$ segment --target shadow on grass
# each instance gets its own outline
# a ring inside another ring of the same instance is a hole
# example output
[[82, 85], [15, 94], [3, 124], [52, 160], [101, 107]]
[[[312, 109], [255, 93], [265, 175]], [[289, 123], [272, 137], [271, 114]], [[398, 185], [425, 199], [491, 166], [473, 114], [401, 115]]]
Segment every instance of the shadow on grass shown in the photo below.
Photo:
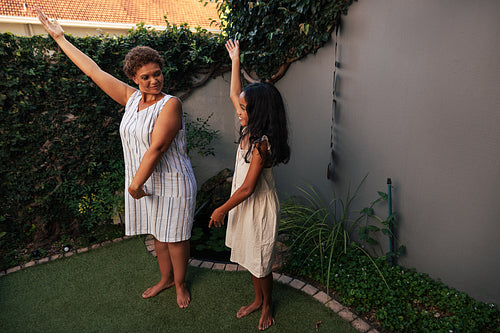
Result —
[[[186, 309], [179, 309], [176, 303], [175, 288], [171, 288], [150, 299], [145, 300], [140, 297], [146, 288], [157, 282], [159, 275], [155, 258], [147, 252], [142, 237], [136, 237], [99, 248], [91, 251], [22, 270], [0, 278], [0, 330], [4, 332], [242, 332], [257, 332], [260, 310], [242, 319], [236, 319], [236, 311], [253, 300], [253, 288], [249, 273], [217, 271], [200, 268], [189, 267], [187, 279], [192, 298], [190, 306]], [[357, 332], [349, 324], [310, 296], [291, 287], [275, 282], [273, 294], [276, 324], [268, 332]], [[315, 325], [321, 321], [318, 331]]]

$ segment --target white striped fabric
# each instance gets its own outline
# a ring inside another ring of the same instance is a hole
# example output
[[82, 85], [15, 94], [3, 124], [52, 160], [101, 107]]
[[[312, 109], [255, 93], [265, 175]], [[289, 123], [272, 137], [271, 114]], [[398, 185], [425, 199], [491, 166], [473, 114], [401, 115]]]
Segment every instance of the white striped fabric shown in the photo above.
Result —
[[145, 109], [138, 112], [138, 105], [141, 98], [141, 93], [138, 89], [130, 98], [125, 108], [125, 113], [119, 128], [122, 142], [125, 164], [125, 235], [151, 234], [161, 242], [176, 242], [190, 239], [196, 201], [196, 181], [186, 149], [186, 140], [184, 118], [182, 122], [182, 127], [150, 177], [144, 185], [145, 192], [153, 195], [136, 200], [132, 198], [128, 192], [128, 188], [139, 166], [141, 160], [151, 143], [151, 134], [157, 119], [166, 102], [174, 96], [167, 95], [161, 100]]

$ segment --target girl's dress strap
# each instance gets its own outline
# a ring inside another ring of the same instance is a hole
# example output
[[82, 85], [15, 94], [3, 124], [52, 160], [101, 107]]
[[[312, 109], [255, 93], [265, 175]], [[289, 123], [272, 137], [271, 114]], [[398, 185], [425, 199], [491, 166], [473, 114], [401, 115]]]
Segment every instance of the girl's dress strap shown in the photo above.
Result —
[[267, 149], [270, 153], [271, 149], [271, 145], [267, 136], [268, 135], [263, 135], [256, 143], [266, 142], [267, 144]]

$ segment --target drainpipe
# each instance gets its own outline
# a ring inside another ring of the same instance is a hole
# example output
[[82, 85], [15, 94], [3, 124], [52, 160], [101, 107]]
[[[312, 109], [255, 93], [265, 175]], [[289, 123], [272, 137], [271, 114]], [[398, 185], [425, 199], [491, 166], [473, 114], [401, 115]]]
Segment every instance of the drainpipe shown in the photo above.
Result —
[[[388, 194], [388, 206], [389, 226], [390, 235], [389, 240], [390, 241], [389, 248], [390, 253], [393, 254], [394, 248], [393, 248], [394, 243], [393, 224], [391, 214], [392, 216], [392, 182], [391, 178], [387, 178]], [[389, 259], [390, 267], [393, 267], [395, 258], [392, 254]]]

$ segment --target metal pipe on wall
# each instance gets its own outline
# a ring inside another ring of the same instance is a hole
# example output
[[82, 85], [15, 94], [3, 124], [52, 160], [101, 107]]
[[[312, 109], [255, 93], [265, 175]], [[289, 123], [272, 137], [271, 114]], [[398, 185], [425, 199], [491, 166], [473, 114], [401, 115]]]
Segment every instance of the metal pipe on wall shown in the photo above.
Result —
[[389, 229], [390, 233], [389, 242], [390, 240], [389, 249], [389, 253], [391, 254], [389, 259], [390, 267], [394, 267], [395, 256], [393, 255], [394, 251], [394, 240], [392, 216], [392, 182], [391, 178], [387, 178], [388, 194], [388, 209]]

